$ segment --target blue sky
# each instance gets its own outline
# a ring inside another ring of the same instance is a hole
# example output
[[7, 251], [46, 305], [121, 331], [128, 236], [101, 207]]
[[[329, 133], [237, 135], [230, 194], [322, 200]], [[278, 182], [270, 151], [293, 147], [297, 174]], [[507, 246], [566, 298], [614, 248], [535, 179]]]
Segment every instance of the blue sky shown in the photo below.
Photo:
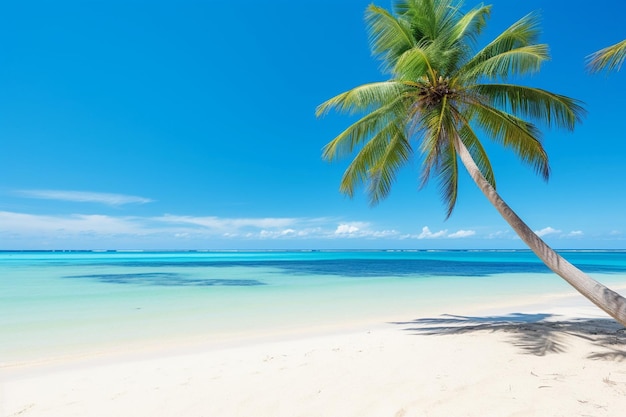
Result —
[[[463, 172], [458, 205], [448, 221], [435, 182], [418, 191], [419, 164], [415, 163], [403, 169], [389, 198], [373, 208], [362, 193], [351, 199], [340, 194], [337, 187], [348, 160], [330, 164], [321, 159], [321, 148], [350, 123], [346, 117], [333, 115], [315, 119], [315, 107], [326, 99], [362, 83], [385, 79], [369, 51], [363, 16], [368, 1], [218, 1], [58, 0], [3, 2], [0, 15], [0, 249], [192, 249], [521, 248], [525, 247]], [[585, 55], [626, 38], [623, 26], [626, 2], [618, 1], [547, 0], [495, 0], [484, 43], [526, 13], [540, 11], [542, 18], [542, 41], [550, 45], [552, 60], [525, 82], [582, 100], [589, 114], [575, 132], [545, 131], [544, 140], [551, 159], [552, 177], [547, 184], [507, 152], [489, 145], [500, 193], [528, 224], [556, 248], [626, 248], [626, 164], [626, 71], [591, 76], [584, 71]], [[389, 8], [389, 0], [374, 3]]]

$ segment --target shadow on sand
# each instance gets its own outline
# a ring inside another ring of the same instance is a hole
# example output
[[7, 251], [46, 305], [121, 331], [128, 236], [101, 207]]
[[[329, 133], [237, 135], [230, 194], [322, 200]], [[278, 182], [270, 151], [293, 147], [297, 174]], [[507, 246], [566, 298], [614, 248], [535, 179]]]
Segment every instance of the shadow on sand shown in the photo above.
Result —
[[567, 351], [568, 343], [568, 338], [574, 337], [586, 340], [595, 348], [602, 348], [603, 352], [591, 352], [588, 357], [594, 359], [621, 361], [626, 360], [626, 329], [614, 320], [608, 319], [592, 319], [558, 320], [558, 316], [551, 314], [532, 314], [515, 313], [507, 315], [479, 317], [448, 315], [432, 318], [423, 318], [405, 322], [397, 322], [391, 323], [400, 326], [404, 326], [403, 330], [414, 335], [440, 335], [463, 334], [475, 332], [503, 332], [509, 334], [511, 343], [525, 353], [539, 356], [543, 356], [549, 353], [562, 353]]

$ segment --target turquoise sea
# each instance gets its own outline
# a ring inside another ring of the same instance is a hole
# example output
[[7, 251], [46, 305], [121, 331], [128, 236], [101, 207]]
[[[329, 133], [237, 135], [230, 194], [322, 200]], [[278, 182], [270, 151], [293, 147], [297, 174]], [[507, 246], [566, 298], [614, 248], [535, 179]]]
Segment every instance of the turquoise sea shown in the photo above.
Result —
[[[80, 354], [147, 344], [186, 342], [209, 342], [222, 339], [329, 328], [338, 323], [367, 323], [384, 317], [411, 320], [423, 314], [453, 313], [461, 306], [487, 305], [509, 300], [570, 291], [569, 286], [551, 272], [529, 251], [231, 251], [227, 252], [197, 251], [177, 252], [109, 251], [5, 252], [0, 252], [0, 366], [64, 355]], [[626, 251], [563, 251], [563, 256], [598, 280], [610, 286], [626, 286]]]

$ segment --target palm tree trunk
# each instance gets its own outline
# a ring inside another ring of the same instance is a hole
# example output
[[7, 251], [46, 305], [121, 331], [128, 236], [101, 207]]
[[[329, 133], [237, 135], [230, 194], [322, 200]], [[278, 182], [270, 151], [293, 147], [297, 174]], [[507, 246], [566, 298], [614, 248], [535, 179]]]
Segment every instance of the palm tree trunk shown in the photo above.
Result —
[[608, 288], [587, 275], [558, 254], [533, 232], [505, 202], [487, 180], [483, 176], [468, 150], [459, 138], [456, 138], [456, 148], [462, 162], [477, 185], [506, 221], [533, 252], [554, 272], [561, 277], [579, 292], [621, 324], [626, 326], [626, 298]]

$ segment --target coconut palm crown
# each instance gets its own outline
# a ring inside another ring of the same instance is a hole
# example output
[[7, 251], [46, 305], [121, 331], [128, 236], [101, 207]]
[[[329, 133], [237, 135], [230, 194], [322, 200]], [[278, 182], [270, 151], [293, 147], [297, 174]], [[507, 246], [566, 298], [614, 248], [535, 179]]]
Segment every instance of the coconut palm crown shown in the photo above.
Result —
[[482, 48], [476, 48], [478, 36], [485, 26], [491, 7], [480, 5], [462, 13], [460, 0], [397, 0], [391, 12], [373, 5], [369, 6], [366, 13], [372, 51], [382, 64], [382, 70], [390, 75], [390, 80], [362, 85], [340, 94], [321, 104], [317, 109], [318, 117], [330, 111], [363, 115], [324, 147], [323, 157], [329, 160], [356, 153], [341, 180], [340, 190], [352, 196], [359, 185], [366, 184], [371, 203], [376, 203], [388, 195], [399, 169], [409, 162], [417, 149], [422, 160], [421, 185], [434, 176], [438, 182], [449, 218], [456, 204], [460, 161], [481, 191], [524, 242], [548, 267], [608, 314], [626, 326], [626, 299], [585, 274], [549, 247], [504, 201], [497, 192], [493, 170], [479, 134], [508, 148], [546, 180], [549, 176], [548, 156], [541, 142], [539, 124], [572, 130], [584, 114], [581, 103], [571, 98], [541, 89], [516, 84], [508, 81], [539, 70], [541, 64], [549, 58], [547, 45], [537, 43], [538, 27], [536, 15], [530, 14], [519, 20]]
[[359, 184], [366, 183], [371, 202], [376, 203], [388, 194], [399, 168], [409, 161], [415, 149], [419, 149], [423, 163], [421, 182], [422, 186], [432, 177], [437, 178], [449, 215], [453, 212], [457, 197], [458, 169], [457, 159], [458, 141], [465, 145], [486, 179], [495, 188], [495, 177], [485, 150], [478, 137], [478, 131], [513, 151], [546, 180], [549, 175], [548, 157], [541, 143], [539, 128], [529, 120], [533, 119], [571, 130], [584, 112], [576, 100], [540, 89], [507, 83], [508, 79], [537, 71], [542, 63], [549, 58], [547, 45], [536, 43], [538, 35], [537, 15], [530, 14], [515, 23], [480, 50], [474, 52], [475, 41], [486, 23], [491, 7], [480, 5], [464, 13], [460, 11], [462, 3], [449, 0], [401, 0], [394, 4], [393, 13], [373, 5], [369, 6], [366, 13], [372, 51], [382, 62], [382, 69], [391, 75], [391, 80], [362, 85], [339, 95], [320, 105], [317, 110], [318, 117], [332, 109], [349, 113], [366, 113], [363, 117], [350, 126], [325, 147], [323, 155], [328, 161], [358, 151], [342, 178], [341, 190], [351, 196]]

